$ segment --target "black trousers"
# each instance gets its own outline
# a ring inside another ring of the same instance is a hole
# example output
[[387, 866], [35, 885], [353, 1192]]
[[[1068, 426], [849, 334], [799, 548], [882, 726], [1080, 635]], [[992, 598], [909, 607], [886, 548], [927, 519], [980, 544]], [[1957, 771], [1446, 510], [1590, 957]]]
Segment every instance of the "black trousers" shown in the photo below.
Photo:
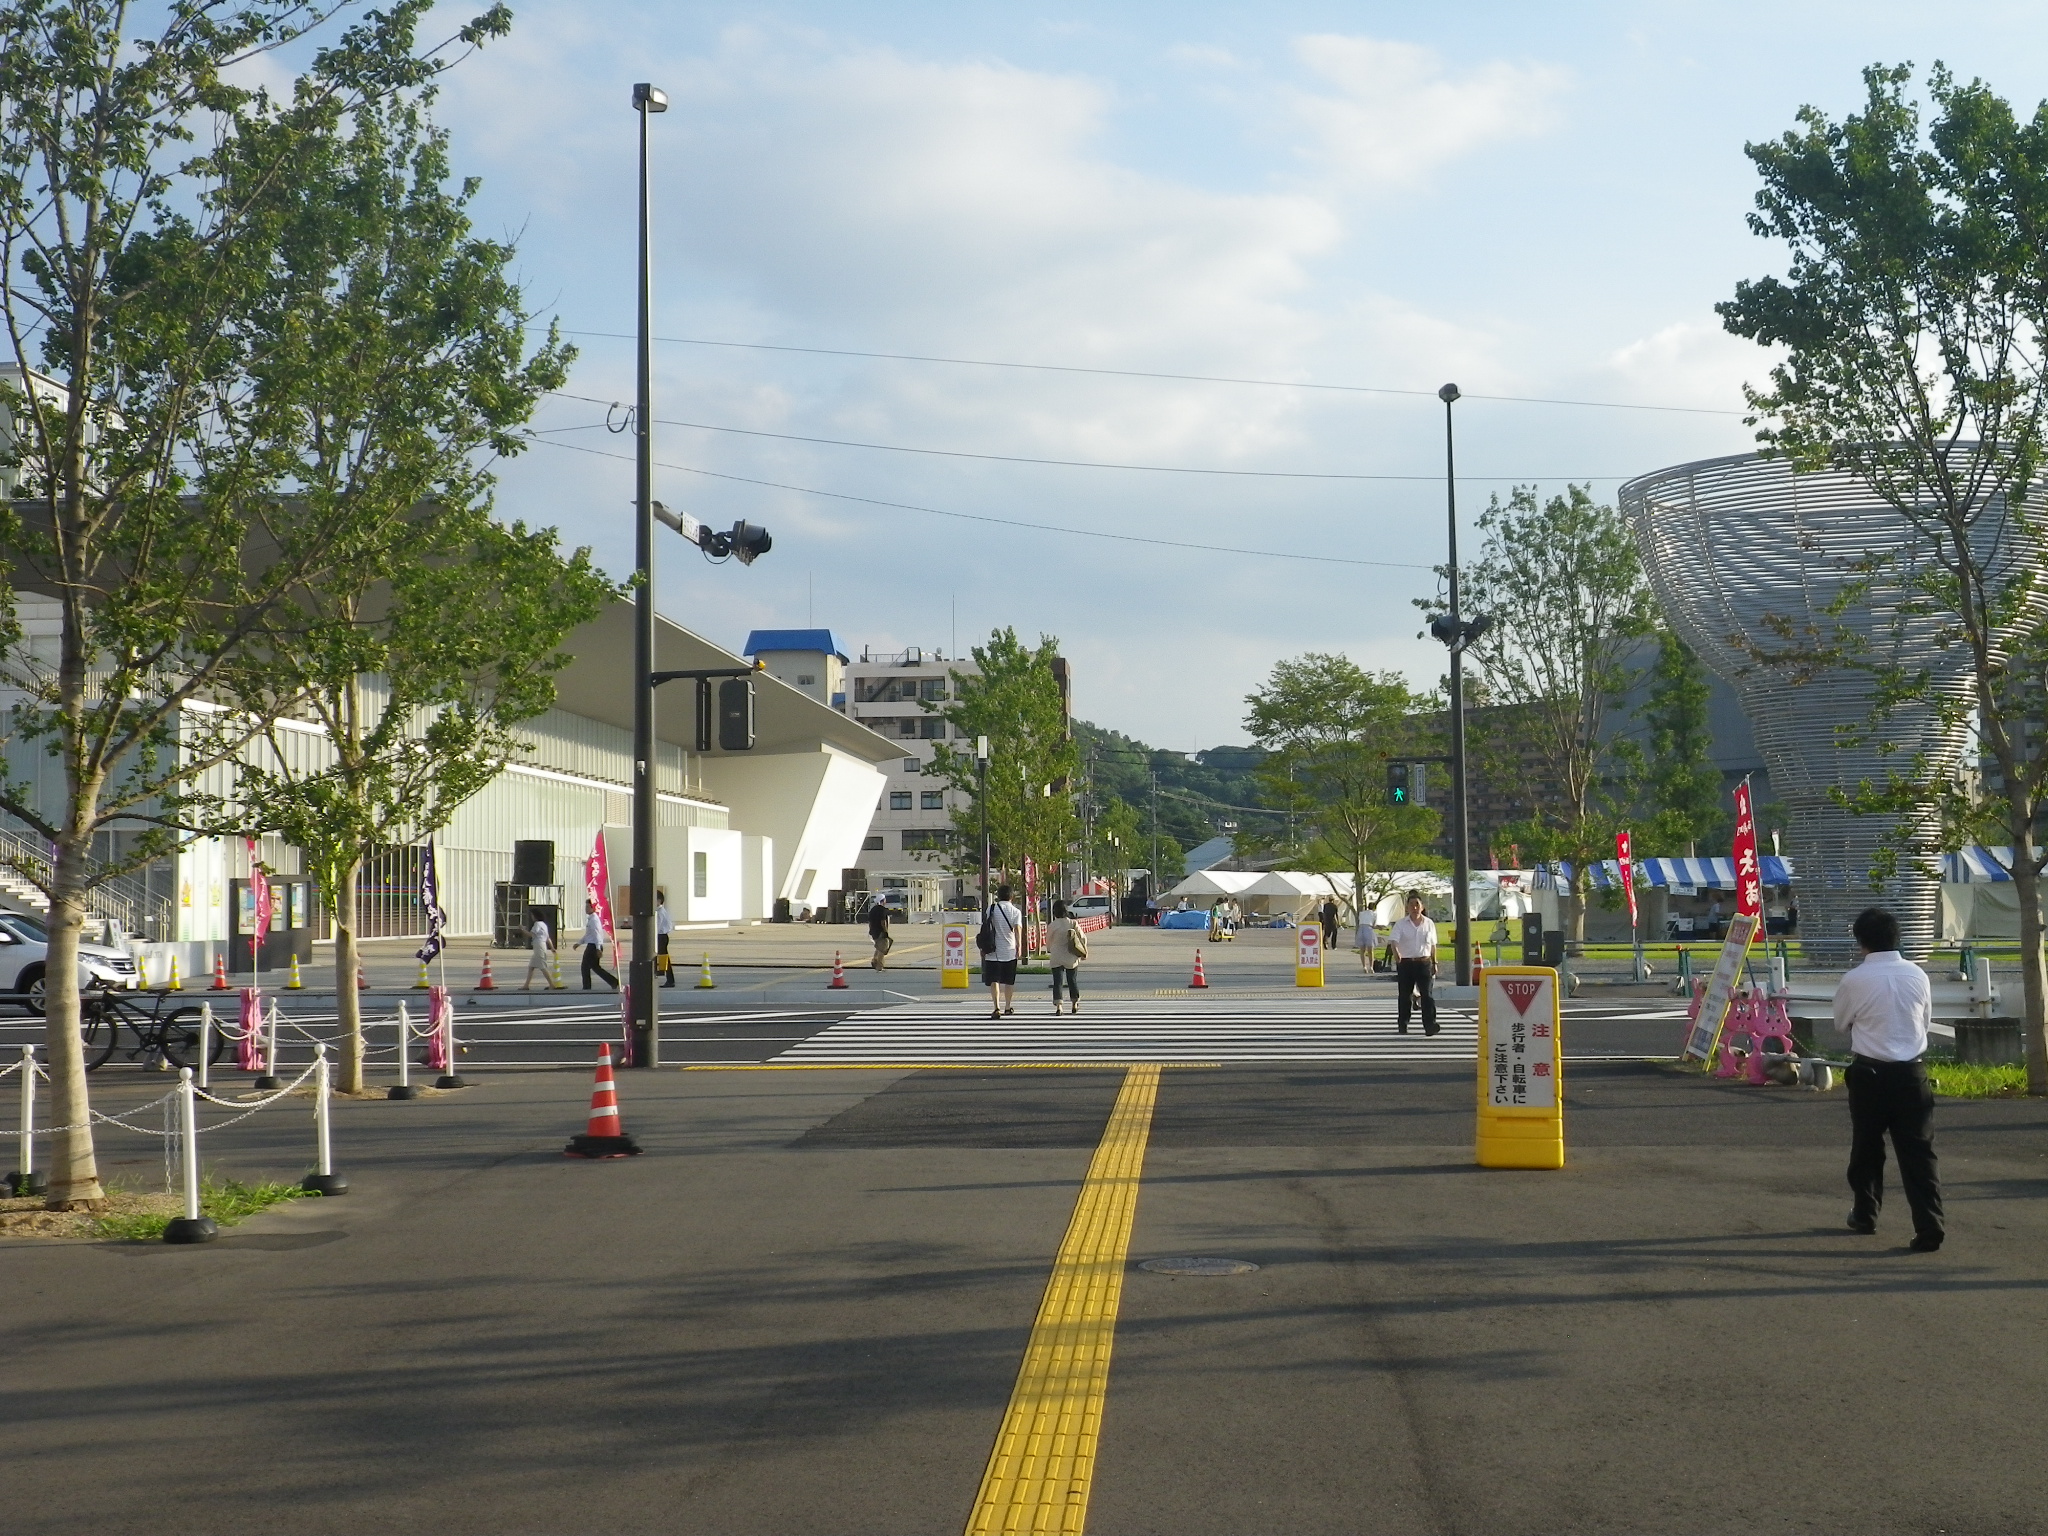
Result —
[[1925, 1067], [1921, 1062], [1892, 1062], [1857, 1056], [1846, 1072], [1852, 1130], [1852, 1148], [1847, 1173], [1855, 1214], [1876, 1218], [1882, 1203], [1886, 1155], [1885, 1138], [1889, 1135], [1917, 1235], [1938, 1240], [1944, 1236], [1944, 1211], [1931, 1135], [1933, 1092]]
[[1398, 959], [1396, 969], [1398, 996], [1397, 1010], [1398, 1028], [1406, 1033], [1411, 1016], [1415, 995], [1419, 990], [1423, 1021], [1426, 1032], [1433, 1034], [1437, 1032], [1437, 1009], [1433, 994], [1433, 980], [1430, 961], [1421, 959]]
[[602, 965], [602, 945], [586, 944], [582, 946], [581, 976], [583, 989], [590, 990], [593, 971], [615, 989], [618, 985], [617, 978]]
[[1065, 987], [1066, 995], [1071, 1001], [1078, 1002], [1078, 967], [1065, 967], [1053, 966], [1051, 970], [1051, 979], [1053, 1000], [1057, 1006], [1061, 998], [1063, 980]]
[[[656, 969], [662, 973], [661, 986], [669, 987], [676, 985], [672, 964], [663, 965], [658, 959]], [[658, 957], [668, 957], [670, 952], [670, 935], [663, 934], [657, 937]]]

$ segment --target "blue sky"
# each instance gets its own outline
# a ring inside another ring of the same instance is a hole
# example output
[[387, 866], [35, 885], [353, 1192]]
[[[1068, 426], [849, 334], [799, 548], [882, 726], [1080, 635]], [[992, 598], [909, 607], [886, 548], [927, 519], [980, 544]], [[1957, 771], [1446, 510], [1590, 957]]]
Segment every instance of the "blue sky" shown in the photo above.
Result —
[[[1415, 5], [582, 5], [522, 0], [513, 36], [461, 66], [440, 102], [459, 170], [483, 177], [478, 224], [517, 237], [532, 306], [580, 335], [575, 378], [536, 422], [549, 442], [502, 468], [501, 512], [559, 526], [620, 574], [630, 568], [632, 475], [628, 439], [604, 431], [608, 403], [632, 394], [633, 329], [635, 80], [663, 85], [673, 108], [653, 123], [659, 336], [1423, 391], [1365, 394], [854, 359], [670, 342], [657, 349], [656, 422], [656, 453], [659, 469], [656, 494], [714, 523], [764, 522], [776, 549], [752, 568], [714, 568], [672, 543], [658, 574], [663, 609], [728, 646], [759, 625], [829, 624], [849, 646], [951, 648], [1001, 625], [1061, 637], [1083, 716], [1180, 750], [1244, 739], [1242, 697], [1278, 659], [1317, 648], [1434, 683], [1442, 653], [1415, 636], [1444, 542], [1441, 382], [1467, 393], [1689, 409], [1602, 409], [1469, 398], [1458, 407], [1460, 506], [1467, 528], [1490, 492], [1590, 478], [1604, 500], [1623, 478], [1686, 459], [1747, 450], [1739, 387], [1768, 361], [1720, 332], [1711, 305], [1780, 258], [1743, 224], [1756, 185], [1741, 144], [1786, 130], [1801, 103], [1853, 109], [1865, 63], [1943, 59], [2029, 108], [2048, 92], [2048, 14], [2036, 7], [1860, 4]], [[1321, 480], [1050, 467], [791, 442], [791, 436], [1015, 457], [1391, 479]], [[750, 485], [748, 479], [1017, 522], [1316, 557], [1284, 560], [1070, 536]]]

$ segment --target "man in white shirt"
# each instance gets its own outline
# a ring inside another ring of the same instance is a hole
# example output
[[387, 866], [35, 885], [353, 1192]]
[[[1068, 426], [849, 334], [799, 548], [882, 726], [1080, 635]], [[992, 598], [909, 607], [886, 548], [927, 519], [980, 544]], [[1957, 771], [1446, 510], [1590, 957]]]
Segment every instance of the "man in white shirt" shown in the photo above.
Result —
[[672, 962], [670, 958], [670, 940], [674, 927], [673, 919], [666, 905], [665, 890], [658, 889], [656, 895], [655, 927], [657, 936], [658, 952], [656, 967], [663, 974], [662, 986], [669, 987], [676, 985]]
[[1439, 1032], [1436, 1005], [1433, 996], [1433, 979], [1435, 975], [1437, 938], [1433, 922], [1425, 915], [1421, 892], [1411, 890], [1406, 897], [1406, 913], [1390, 930], [1390, 942], [1395, 951], [1398, 994], [1397, 1011], [1398, 1033], [1407, 1034], [1415, 993], [1420, 993], [1424, 1033], [1432, 1037]]
[[615, 992], [618, 986], [617, 977], [603, 966], [602, 961], [606, 937], [594, 900], [587, 899], [585, 923], [579, 942], [582, 948], [581, 978], [584, 991], [592, 989], [591, 979], [593, 972], [605, 979]]
[[1945, 1234], [1944, 1211], [1931, 1135], [1933, 1092], [1921, 1058], [1926, 1050], [1931, 1012], [1931, 990], [1926, 973], [1899, 954], [1900, 926], [1894, 914], [1875, 906], [1860, 913], [1851, 926], [1864, 958], [1838, 985], [1833, 1004], [1834, 1027], [1850, 1036], [1853, 1060], [1846, 1077], [1853, 1139], [1847, 1175], [1853, 1202], [1847, 1225], [1855, 1233], [1874, 1233], [1883, 1195], [1886, 1134], [1890, 1136], [1916, 1233], [1909, 1247], [1927, 1253], [1941, 1247]]
[[994, 946], [982, 956], [981, 968], [984, 982], [990, 989], [993, 1019], [1014, 1013], [1013, 1000], [1024, 918], [1021, 911], [1012, 901], [1012, 888], [1006, 884], [998, 887], [996, 901], [989, 908], [984, 920]]

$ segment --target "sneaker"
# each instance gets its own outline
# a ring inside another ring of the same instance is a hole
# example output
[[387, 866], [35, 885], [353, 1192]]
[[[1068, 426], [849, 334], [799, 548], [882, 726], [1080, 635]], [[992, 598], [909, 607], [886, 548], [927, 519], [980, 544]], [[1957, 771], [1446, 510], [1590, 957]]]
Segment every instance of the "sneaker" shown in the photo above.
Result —
[[1852, 1212], [1847, 1219], [1846, 1225], [1849, 1230], [1860, 1235], [1870, 1235], [1876, 1232], [1875, 1216]]
[[1916, 1235], [1908, 1245], [1913, 1252], [1933, 1252], [1939, 1250], [1944, 1240], [1943, 1235]]

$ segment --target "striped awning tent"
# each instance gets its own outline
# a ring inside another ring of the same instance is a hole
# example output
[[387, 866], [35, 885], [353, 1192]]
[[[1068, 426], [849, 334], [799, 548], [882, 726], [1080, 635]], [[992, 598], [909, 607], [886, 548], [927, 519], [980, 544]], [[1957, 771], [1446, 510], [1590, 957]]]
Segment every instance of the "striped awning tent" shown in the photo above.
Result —
[[[1679, 886], [1734, 891], [1737, 883], [1732, 858], [1726, 857], [1694, 858], [1651, 858], [1643, 861], [1643, 867], [1651, 884], [1663, 887]], [[1793, 883], [1794, 873], [1791, 860], [1773, 854], [1761, 854], [1760, 859], [1761, 872], [1765, 886], [1787, 886]]]
[[2008, 865], [2012, 851], [2009, 846], [1986, 849], [1979, 845], [1942, 855], [1943, 877], [1947, 883], [1968, 884], [2006, 883], [2011, 881]]

